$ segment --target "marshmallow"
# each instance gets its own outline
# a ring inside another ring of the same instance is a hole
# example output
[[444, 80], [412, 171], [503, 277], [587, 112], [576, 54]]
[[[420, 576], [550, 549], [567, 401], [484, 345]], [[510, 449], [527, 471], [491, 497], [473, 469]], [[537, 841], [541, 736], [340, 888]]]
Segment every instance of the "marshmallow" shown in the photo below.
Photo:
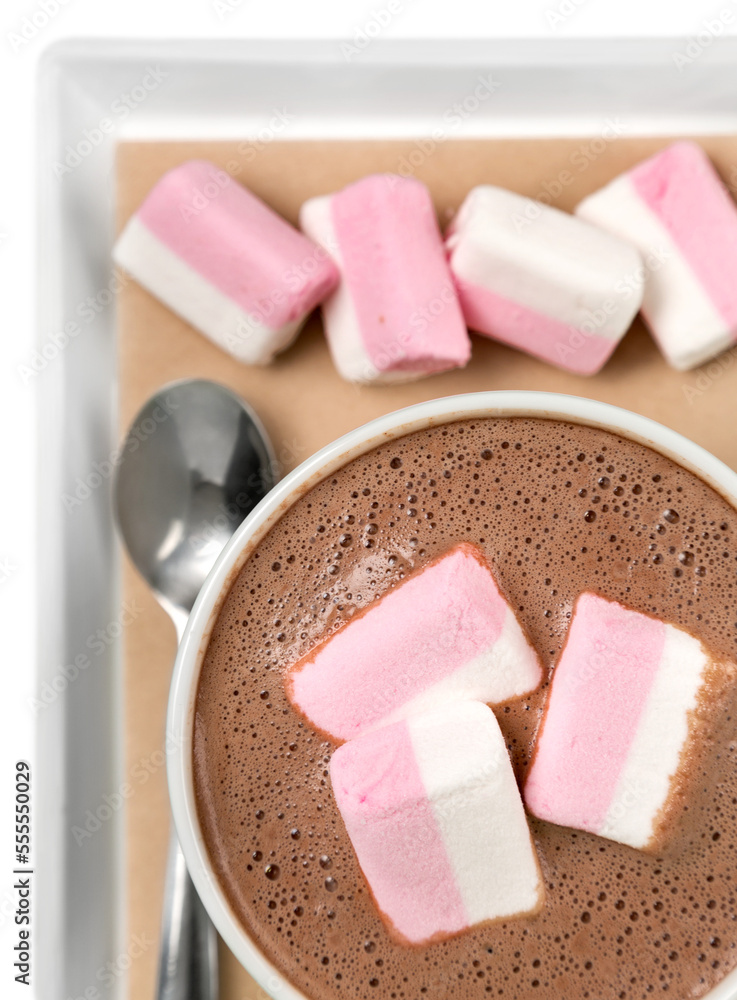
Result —
[[393, 382], [406, 381], [465, 365], [470, 358], [470, 342], [446, 260], [429, 190], [419, 181], [394, 175], [373, 175], [365, 178], [332, 195], [310, 199], [302, 207], [299, 220], [303, 230], [331, 253], [343, 277], [336, 291], [323, 304], [323, 318], [329, 345], [337, 370], [346, 380], [358, 382]]
[[376, 727], [463, 699], [473, 699], [496, 705], [533, 691], [543, 678], [540, 663], [514, 614], [500, 592], [481, 552], [465, 542], [410, 576], [304, 657], [287, 673], [287, 696], [315, 727], [338, 740], [347, 740]]
[[637, 245], [645, 262], [642, 314], [663, 354], [672, 366], [682, 371], [701, 364], [737, 340], [737, 209], [703, 150], [691, 142], [674, 143], [582, 201], [575, 214]]
[[554, 671], [550, 693], [524, 793], [528, 809], [540, 819], [580, 829], [641, 849], [657, 849], [662, 842], [665, 822], [678, 798], [676, 791], [697, 716], [704, 713], [709, 686], [718, 671], [728, 676], [735, 671], [730, 664], [715, 661], [697, 639], [680, 629], [590, 593], [579, 596], [562, 655]]
[[259, 199], [212, 163], [190, 160], [165, 174], [129, 221], [114, 247], [114, 259], [150, 292], [239, 361], [250, 364], [265, 364], [292, 342], [310, 312], [337, 284], [338, 274], [328, 256]]
[[449, 705], [445, 710], [390, 725], [341, 746], [332, 754], [330, 773], [335, 798], [362, 870], [385, 921], [405, 941], [416, 944], [452, 935], [482, 921], [535, 913], [542, 907], [544, 892], [539, 866], [503, 737], [491, 710], [477, 701]]
[[559, 210], [511, 192], [491, 186], [479, 186], [470, 191], [446, 235], [446, 247], [467, 326], [576, 374], [590, 375], [598, 371], [609, 358], [629, 326], [640, 305], [642, 289], [626, 287], [626, 278], [638, 272], [642, 262], [635, 248]]

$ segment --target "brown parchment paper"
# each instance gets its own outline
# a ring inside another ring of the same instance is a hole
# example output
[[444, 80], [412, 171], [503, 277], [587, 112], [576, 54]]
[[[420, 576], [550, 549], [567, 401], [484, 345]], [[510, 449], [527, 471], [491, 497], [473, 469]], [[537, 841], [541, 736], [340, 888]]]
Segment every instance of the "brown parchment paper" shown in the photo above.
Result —
[[[312, 319], [293, 346], [266, 369], [241, 366], [160, 304], [130, 279], [119, 294], [120, 426], [125, 429], [149, 394], [169, 380], [196, 375], [224, 382], [250, 402], [262, 417], [284, 472], [336, 437], [374, 417], [415, 402], [449, 394], [490, 389], [536, 389], [583, 395], [632, 409], [680, 431], [737, 468], [737, 362], [736, 350], [693, 372], [679, 374], [668, 367], [638, 320], [601, 373], [589, 379], [569, 374], [482, 337], [473, 336], [473, 359], [467, 368], [400, 386], [356, 387], [340, 380], [331, 363], [318, 317]], [[584, 196], [671, 140], [593, 137], [588, 139], [448, 141], [438, 144], [403, 141], [331, 141], [275, 142], [257, 147], [242, 143], [210, 142], [121, 143], [117, 158], [117, 221], [120, 229], [164, 171], [192, 157], [206, 158], [230, 171], [294, 224], [304, 199], [330, 191], [375, 171], [411, 172], [430, 186], [442, 224], [450, 218], [472, 185], [493, 183], [533, 197], [543, 196], [568, 211]], [[125, 777], [132, 789], [126, 800], [127, 939], [131, 956], [129, 995], [136, 1000], [153, 998], [169, 816], [164, 767], [165, 709], [175, 648], [174, 629], [130, 566], [125, 564], [124, 599], [131, 610], [125, 634]], [[265, 1000], [265, 996], [221, 943], [221, 997], [225, 1000]], [[737, 136], [699, 138], [728, 184], [737, 163]]]

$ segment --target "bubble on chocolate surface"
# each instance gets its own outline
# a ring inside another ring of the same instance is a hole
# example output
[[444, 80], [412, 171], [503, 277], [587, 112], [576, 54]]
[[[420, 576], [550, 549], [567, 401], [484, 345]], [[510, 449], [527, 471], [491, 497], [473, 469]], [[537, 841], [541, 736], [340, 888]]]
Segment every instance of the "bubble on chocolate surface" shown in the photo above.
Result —
[[[688, 810], [662, 857], [650, 857], [601, 839], [530, 820], [545, 874], [547, 903], [540, 917], [481, 926], [425, 948], [407, 948], [389, 933], [376, 909], [333, 802], [328, 769], [333, 746], [293, 712], [283, 692], [282, 673], [289, 665], [420, 566], [462, 540], [480, 545], [549, 670], [559, 654], [577, 594], [587, 588], [685, 627], [717, 651], [737, 658], [737, 513], [691, 474], [647, 449], [599, 431], [550, 420], [476, 420], [440, 426], [390, 443], [356, 460], [307, 493], [277, 524], [244, 567], [214, 628], [201, 676], [194, 747], [199, 808], [208, 845], [232, 905], [282, 974], [313, 999], [385, 997], [389, 1000], [519, 1000], [562, 995], [568, 1000], [634, 1000], [664, 993], [670, 996], [701, 995], [735, 965], [737, 889], [732, 850], [737, 838], [737, 776], [733, 707], [721, 714], [711, 742], [693, 750], [698, 779], [688, 797]], [[497, 712], [519, 781], [524, 780], [546, 694], [542, 690]]]

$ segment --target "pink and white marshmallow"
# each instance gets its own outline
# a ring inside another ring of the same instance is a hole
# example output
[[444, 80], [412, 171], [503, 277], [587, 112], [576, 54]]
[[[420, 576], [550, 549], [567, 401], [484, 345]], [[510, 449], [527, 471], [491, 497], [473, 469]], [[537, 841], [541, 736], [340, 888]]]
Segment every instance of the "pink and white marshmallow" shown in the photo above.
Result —
[[341, 746], [332, 754], [330, 773], [335, 799], [361, 867], [382, 916], [393, 932], [407, 942], [418, 944], [451, 936], [481, 922], [535, 913], [543, 905], [544, 891], [537, 857], [503, 737], [492, 711], [476, 701], [448, 705], [444, 710], [390, 725]]
[[338, 272], [327, 254], [223, 170], [206, 161], [188, 161], [165, 174], [126, 225], [115, 246], [113, 257], [145, 288], [202, 333], [243, 363], [265, 365], [292, 342], [309, 314], [338, 283]]
[[303, 231], [332, 254], [342, 276], [337, 290], [323, 304], [323, 316], [329, 347], [338, 372], [350, 382], [403, 382], [465, 365], [470, 357], [470, 342], [446, 259], [434, 209], [428, 188], [418, 180], [388, 175], [371, 175], [334, 194], [310, 199], [302, 207], [299, 220]]
[[716, 663], [698, 640], [683, 630], [588, 592], [578, 598], [563, 652], [555, 668], [545, 714], [524, 791], [527, 809], [540, 819], [589, 832], [642, 850], [657, 849], [662, 841], [676, 783], [685, 764], [687, 746], [697, 713], [702, 713], [713, 669], [734, 671], [730, 664]]
[[478, 186], [468, 194], [446, 234], [446, 246], [465, 320], [470, 328], [555, 365], [581, 375], [593, 375], [604, 365], [629, 327], [640, 305], [642, 289], [625, 285], [627, 277], [638, 272], [642, 262], [633, 246], [564, 212], [515, 193], [492, 186]]
[[295, 706], [315, 727], [337, 740], [348, 740], [382, 725], [468, 698], [496, 705], [530, 693], [542, 682], [541, 664], [479, 550], [465, 542], [403, 581], [298, 662], [286, 676], [287, 695]]
[[645, 263], [641, 279], [644, 284], [642, 314], [664, 356], [673, 367], [682, 371], [699, 365], [737, 341], [737, 208], [703, 149], [693, 143], [682, 141], [671, 145], [580, 202], [575, 214], [630, 242], [639, 249]]

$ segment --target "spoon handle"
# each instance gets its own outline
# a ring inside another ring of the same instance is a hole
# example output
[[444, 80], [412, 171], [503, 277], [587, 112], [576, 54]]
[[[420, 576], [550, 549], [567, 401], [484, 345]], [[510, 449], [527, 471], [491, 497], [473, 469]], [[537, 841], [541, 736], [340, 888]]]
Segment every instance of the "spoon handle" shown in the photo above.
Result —
[[217, 1000], [218, 987], [217, 938], [215, 930], [196, 892], [186, 867], [184, 858], [175, 831], [172, 826], [167, 866], [162, 924], [162, 931], [156, 1000]]

